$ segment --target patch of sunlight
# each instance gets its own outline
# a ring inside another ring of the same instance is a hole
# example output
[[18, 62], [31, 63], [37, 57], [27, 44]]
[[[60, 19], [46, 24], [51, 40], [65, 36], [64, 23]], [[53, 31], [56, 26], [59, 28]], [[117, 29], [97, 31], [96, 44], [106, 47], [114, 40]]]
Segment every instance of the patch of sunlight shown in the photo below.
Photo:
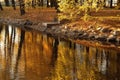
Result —
[[12, 30], [12, 26], [10, 25], [8, 25], [9, 29], [9, 34], [11, 34]]

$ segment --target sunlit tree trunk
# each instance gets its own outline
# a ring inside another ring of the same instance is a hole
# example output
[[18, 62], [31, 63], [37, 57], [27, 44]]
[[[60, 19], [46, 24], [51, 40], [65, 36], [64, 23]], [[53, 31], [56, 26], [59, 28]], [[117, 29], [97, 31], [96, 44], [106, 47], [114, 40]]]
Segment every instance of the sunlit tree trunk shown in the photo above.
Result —
[[15, 11], [16, 9], [15, 4], [15, 0], [12, 0], [12, 6]]
[[21, 15], [24, 15], [25, 13], [25, 5], [23, 0], [19, 0], [20, 7], [20, 11]]
[[11, 41], [12, 39], [11, 46], [11, 53], [14, 52], [15, 39], [16, 32], [15, 27], [12, 27], [11, 38], [12, 38]]
[[9, 46], [8, 43], [9, 45], [9, 30], [7, 25], [5, 28], [5, 44]]
[[9, 49], [10, 55], [12, 52], [12, 47], [13, 49], [12, 44], [14, 43], [13, 40], [13, 34], [14, 30], [12, 26], [12, 28], [10, 38]]
[[9, 0], [4, 0], [5, 4], [5, 6], [10, 6]]
[[1, 2], [0, 3], [0, 10], [3, 10]]

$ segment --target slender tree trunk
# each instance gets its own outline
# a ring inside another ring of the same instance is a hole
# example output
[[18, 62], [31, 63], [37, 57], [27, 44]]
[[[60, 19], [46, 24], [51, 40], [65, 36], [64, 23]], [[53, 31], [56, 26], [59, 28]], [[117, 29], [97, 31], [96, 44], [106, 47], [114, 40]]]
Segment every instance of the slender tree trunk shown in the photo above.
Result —
[[49, 0], [47, 0], [47, 7], [49, 7]]
[[106, 0], [104, 0], [104, 4], [103, 7], [106, 7]]
[[0, 3], [0, 10], [3, 10], [1, 2]]
[[21, 15], [24, 15], [25, 13], [25, 5], [23, 0], [19, 0], [20, 7], [20, 11]]
[[38, 6], [42, 6], [43, 8], [43, 0], [38, 0]]
[[41, 0], [41, 4], [42, 8], [44, 4], [43, 2], [45, 1]]
[[58, 4], [57, 0], [55, 0], [54, 5], [56, 10], [57, 9], [58, 11]]
[[41, 0], [37, 0], [37, 5], [40, 6], [41, 6]]
[[113, 0], [110, 0], [110, 8], [113, 8], [112, 3], [113, 5]]
[[15, 0], [12, 0], [12, 6], [15, 11], [16, 9], [15, 4]]
[[50, 0], [50, 5], [51, 7], [55, 7], [56, 10], [58, 7], [57, 0]]
[[54, 5], [54, 0], [50, 0], [50, 6], [53, 7]]
[[34, 9], [36, 4], [35, 0], [32, 0], [32, 6]]
[[9, 0], [4, 0], [5, 2], [5, 6], [10, 6]]
[[118, 0], [117, 2], [117, 6], [119, 10], [120, 8], [120, 0]]

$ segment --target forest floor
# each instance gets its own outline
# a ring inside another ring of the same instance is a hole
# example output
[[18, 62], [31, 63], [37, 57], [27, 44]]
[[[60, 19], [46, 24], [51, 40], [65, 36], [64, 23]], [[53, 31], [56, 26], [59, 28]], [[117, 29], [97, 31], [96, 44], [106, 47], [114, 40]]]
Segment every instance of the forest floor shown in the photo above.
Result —
[[[89, 45], [89, 43], [84, 42], [84, 40], [97, 41], [95, 40], [102, 42], [102, 43], [108, 41], [112, 42], [113, 44], [115, 41], [115, 45], [111, 45], [114, 46], [119, 46], [120, 38], [120, 10], [108, 9], [101, 10], [97, 12], [91, 12], [91, 14], [93, 18], [86, 22], [80, 19], [76, 21], [59, 25], [60, 26], [58, 29], [58, 25], [51, 28], [51, 30], [49, 29], [44, 28], [44, 26], [41, 28], [40, 24], [44, 22], [54, 22], [54, 21], [57, 17], [57, 13], [55, 9], [53, 8], [26, 8], [26, 14], [22, 16], [20, 14], [19, 8], [18, 8], [15, 10], [12, 9], [12, 7], [4, 7], [4, 10], [2, 11], [0, 11], [0, 19], [5, 19], [6, 22], [13, 20], [13, 22], [19, 19], [22, 20], [28, 20], [32, 22], [33, 22], [34, 25], [30, 26], [32, 28], [40, 31], [44, 31], [47, 30], [46, 32], [51, 34], [55, 36], [62, 36], [64, 39], [64, 37], [71, 38], [78, 42], [79, 43], [87, 43], [85, 44]], [[79, 39], [82, 40], [82, 42], [80, 41], [79, 40]], [[98, 45], [98, 41], [96, 44]], [[117, 45], [116, 43], [117, 41]], [[107, 44], [109, 44], [108, 42]]]

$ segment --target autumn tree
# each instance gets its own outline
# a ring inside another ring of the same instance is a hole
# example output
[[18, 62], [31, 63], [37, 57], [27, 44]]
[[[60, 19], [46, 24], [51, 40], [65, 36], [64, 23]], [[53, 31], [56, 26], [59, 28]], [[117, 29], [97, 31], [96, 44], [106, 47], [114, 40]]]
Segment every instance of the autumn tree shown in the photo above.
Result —
[[[93, 10], [97, 10], [95, 11], [100, 10], [98, 9], [102, 6], [100, 5], [98, 6], [98, 4], [99, 0], [83, 0], [85, 1], [81, 0], [57, 0], [59, 1], [58, 6], [59, 4], [59, 9], [61, 12], [59, 15], [59, 19], [61, 20], [62, 19], [66, 19], [73, 20], [78, 18], [78, 16], [82, 15], [84, 16], [82, 16], [84, 20], [87, 20], [90, 15], [90, 12]], [[100, 4], [102, 3], [103, 2], [99, 3]]]
[[0, 3], [0, 10], [3, 10], [1, 2]]
[[[69, 19], [70, 20], [75, 18], [77, 14], [78, 12], [79, 14], [79, 11], [74, 0], [57, 0], [59, 1], [58, 6], [59, 4], [59, 10], [62, 12], [59, 14], [59, 18], [60, 20], [63, 19]], [[75, 16], [75, 14], [76, 14], [76, 15]]]

